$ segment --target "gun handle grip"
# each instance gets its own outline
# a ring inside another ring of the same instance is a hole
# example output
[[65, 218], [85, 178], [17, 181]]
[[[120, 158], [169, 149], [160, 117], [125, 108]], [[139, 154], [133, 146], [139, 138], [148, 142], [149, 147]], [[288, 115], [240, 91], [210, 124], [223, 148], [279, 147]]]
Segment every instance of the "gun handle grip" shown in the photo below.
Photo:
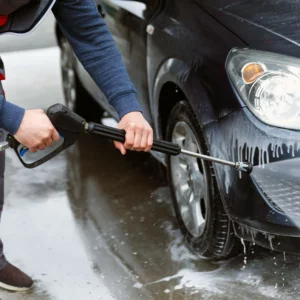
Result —
[[[89, 123], [89, 127], [88, 132], [92, 134], [101, 136], [111, 140], [116, 141], [123, 143], [125, 142], [126, 132], [123, 130], [118, 129], [111, 127], [106, 126], [99, 124], [93, 123]], [[152, 150], [155, 151], [174, 156], [178, 155], [181, 153], [181, 149], [179, 145], [164, 141], [158, 140], [154, 140]]]

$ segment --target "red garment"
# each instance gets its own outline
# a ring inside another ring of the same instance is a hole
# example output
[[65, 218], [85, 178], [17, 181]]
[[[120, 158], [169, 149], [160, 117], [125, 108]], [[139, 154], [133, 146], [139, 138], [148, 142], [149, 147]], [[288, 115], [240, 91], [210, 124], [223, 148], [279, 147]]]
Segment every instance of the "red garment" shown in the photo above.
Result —
[[8, 21], [8, 16], [6, 15], [0, 15], [0, 27], [4, 26]]

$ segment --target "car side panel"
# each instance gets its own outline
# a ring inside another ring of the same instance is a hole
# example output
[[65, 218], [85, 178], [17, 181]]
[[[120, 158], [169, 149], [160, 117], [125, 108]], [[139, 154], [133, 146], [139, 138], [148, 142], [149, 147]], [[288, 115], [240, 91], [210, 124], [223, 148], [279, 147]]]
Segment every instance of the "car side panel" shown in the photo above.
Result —
[[[147, 59], [146, 30], [149, 20], [154, 13], [155, 0], [149, 7], [140, 1], [119, 1], [111, 0], [101, 1], [97, 1], [98, 7], [112, 34], [121, 53], [131, 79], [137, 90], [138, 96], [138, 100], [141, 105], [145, 117], [151, 123], [149, 104], [149, 95], [147, 77]], [[77, 70], [80, 79], [85, 87], [99, 103], [115, 117], [117, 117], [115, 110], [107, 102], [106, 98], [85, 70], [80, 63], [78, 63]]]
[[[98, 2], [106, 22], [112, 34], [121, 53], [131, 79], [137, 90], [138, 101], [141, 105], [145, 117], [151, 123], [149, 104], [149, 95], [147, 77], [147, 47], [146, 32], [148, 21], [155, 12], [156, 1], [152, 1], [151, 5], [148, 6], [140, 1], [125, 1], [107, 0]], [[79, 70], [81, 77], [88, 89], [92, 91], [94, 97], [102, 103], [102, 106], [107, 106], [103, 102], [103, 96], [93, 85], [90, 78], [86, 79], [87, 74], [85, 74], [80, 65]]]
[[[185, 92], [189, 94], [188, 98], [197, 115], [204, 123], [208, 123], [224, 116], [240, 108], [244, 105], [236, 98], [228, 81], [225, 69], [225, 60], [230, 50], [234, 47], [243, 47], [247, 46], [233, 34], [204, 12], [192, 0], [180, 1], [165, 0], [164, 8], [161, 11], [151, 22], [155, 29], [153, 36], [148, 34], [148, 67], [149, 87], [151, 91], [151, 98], [153, 118], [157, 119], [158, 113], [158, 105], [161, 85], [163, 84], [158, 82], [165, 79], [160, 78], [161, 70], [169, 66], [165, 62], [175, 59], [187, 67], [174, 66], [172, 71], [176, 77], [176, 81]], [[207, 112], [207, 98], [211, 105], [213, 112], [211, 113]], [[171, 99], [161, 99], [161, 101], [171, 101]], [[206, 116], [201, 116], [204, 111]], [[159, 129], [158, 136], [161, 136]], [[158, 123], [157, 128], [161, 127]], [[207, 117], [211, 115], [211, 119]]]

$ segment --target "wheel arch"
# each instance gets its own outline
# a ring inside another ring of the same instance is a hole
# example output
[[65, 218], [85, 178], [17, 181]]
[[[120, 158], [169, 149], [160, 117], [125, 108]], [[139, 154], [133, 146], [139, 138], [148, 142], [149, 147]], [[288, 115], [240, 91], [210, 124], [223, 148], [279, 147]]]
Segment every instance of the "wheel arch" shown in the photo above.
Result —
[[[155, 135], [160, 139], [165, 139], [166, 126], [170, 112], [175, 105], [182, 100], [186, 100], [190, 105], [199, 122], [203, 132], [203, 136], [206, 142], [209, 151], [212, 155], [216, 152], [213, 151], [212, 144], [214, 144], [216, 139], [224, 140], [224, 138], [218, 128], [218, 117], [216, 112], [210, 99], [210, 94], [209, 89], [201, 80], [200, 71], [189, 67], [185, 62], [177, 59], [167, 59], [161, 66], [157, 74], [153, 90], [152, 109], [153, 114]], [[221, 188], [222, 184], [222, 169], [220, 172], [220, 168], [216, 168], [215, 173], [218, 187], [221, 193], [223, 204], [228, 215], [230, 216], [223, 193]], [[159, 154], [159, 158], [166, 166], [167, 156]]]
[[160, 67], [156, 76], [153, 89], [152, 106], [153, 117], [155, 126], [154, 125], [155, 135], [160, 138], [165, 138], [165, 131], [168, 117], [171, 110], [180, 100], [187, 100], [193, 109], [202, 127], [203, 126], [217, 119], [212, 105], [209, 99], [209, 93], [203, 86], [198, 72], [183, 61], [175, 58], [169, 58]]

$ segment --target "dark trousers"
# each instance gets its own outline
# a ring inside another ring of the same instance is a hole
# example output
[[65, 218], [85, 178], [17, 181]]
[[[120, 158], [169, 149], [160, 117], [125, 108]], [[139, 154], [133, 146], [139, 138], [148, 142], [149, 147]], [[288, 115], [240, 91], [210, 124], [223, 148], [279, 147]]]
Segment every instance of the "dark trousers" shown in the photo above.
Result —
[[[4, 181], [5, 161], [5, 152], [0, 152], [0, 219], [2, 213], [4, 202]], [[0, 241], [0, 270], [4, 268], [6, 264], [6, 260], [4, 255], [3, 252], [3, 244], [1, 240]], [[4, 141], [6, 136], [6, 134], [4, 130], [0, 129], [0, 141]]]
[[[3, 209], [4, 201], [4, 181], [5, 161], [5, 152], [0, 152], [0, 220]], [[3, 252], [3, 244], [1, 240], [0, 241], [0, 270], [4, 268], [6, 264], [6, 260], [4, 255]], [[0, 142], [4, 141], [6, 138], [6, 133], [4, 130], [0, 128]], [[4, 95], [4, 94], [1, 81], [0, 82], [0, 95]], [[0, 59], [1, 61], [1, 56]]]

